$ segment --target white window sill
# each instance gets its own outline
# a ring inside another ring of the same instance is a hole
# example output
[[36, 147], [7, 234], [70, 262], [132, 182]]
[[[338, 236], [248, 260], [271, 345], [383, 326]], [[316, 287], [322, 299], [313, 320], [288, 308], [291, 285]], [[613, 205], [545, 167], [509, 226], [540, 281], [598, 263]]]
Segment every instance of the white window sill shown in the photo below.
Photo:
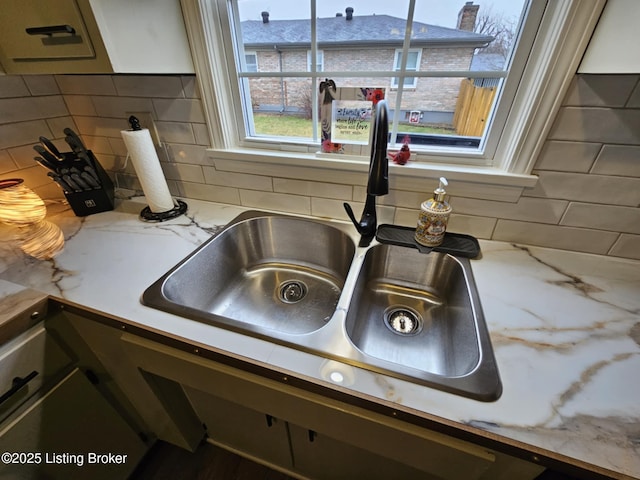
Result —
[[[236, 148], [238, 149], [208, 149], [207, 154], [218, 170], [231, 172], [256, 174], [307, 180], [322, 176], [329, 170], [345, 174], [358, 172], [358, 184], [366, 185], [369, 163], [368, 158], [345, 155], [329, 155], [300, 152], [292, 153], [274, 151]], [[534, 187], [539, 177], [533, 175], [510, 173], [494, 167], [432, 164], [420, 162], [410, 162], [405, 165], [397, 165], [389, 162], [389, 177], [434, 178], [445, 176], [448, 180], [471, 182], [479, 184], [514, 187]], [[336, 183], [344, 183], [353, 184], [354, 175], [348, 175], [342, 178], [336, 177]]]

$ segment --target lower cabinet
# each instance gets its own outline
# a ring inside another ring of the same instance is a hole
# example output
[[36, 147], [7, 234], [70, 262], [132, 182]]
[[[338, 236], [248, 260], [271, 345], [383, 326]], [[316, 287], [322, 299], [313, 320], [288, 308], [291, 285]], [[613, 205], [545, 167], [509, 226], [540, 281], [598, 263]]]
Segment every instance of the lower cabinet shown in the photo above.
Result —
[[[129, 334], [122, 334], [123, 351], [159, 396], [168, 414], [175, 419], [190, 417], [180, 410], [188, 403], [206, 431], [210, 441], [275, 468], [300, 476], [316, 479], [351, 479], [356, 478], [379, 479], [397, 478], [410, 479], [508, 479], [516, 472], [519, 479], [534, 478], [543, 471], [542, 467], [448, 436], [378, 414], [365, 409], [309, 392]], [[189, 402], [174, 400], [184, 394]]]
[[0, 464], [0, 478], [23, 479], [51, 479], [89, 478], [96, 479], [127, 479], [148, 449], [146, 444], [76, 365], [75, 360], [48, 333], [41, 324], [0, 348], [1, 379], [13, 378], [10, 386], [3, 380], [3, 387], [8, 387], [0, 399], [0, 450], [2, 457]]
[[[201, 357], [196, 350], [191, 353], [127, 332], [125, 328], [114, 328], [86, 317], [76, 310], [59, 312], [54, 323], [57, 333], [79, 351], [84, 351], [85, 365], [100, 367], [106, 384], [124, 396], [119, 403], [129, 406], [119, 413], [129, 424], [141, 422], [149, 436], [194, 451], [203, 439], [296, 477], [323, 480], [365, 478], [373, 480], [395, 478], [429, 480], [490, 480], [533, 479], [545, 469], [541, 466], [462, 440], [284, 383]], [[117, 418], [106, 422], [117, 426]]]
[[269, 414], [247, 408], [239, 404], [220, 398], [190, 387], [183, 387], [197, 415], [203, 423], [210, 441], [216, 444], [264, 463], [283, 466], [288, 468], [292, 467], [288, 427], [286, 422]]

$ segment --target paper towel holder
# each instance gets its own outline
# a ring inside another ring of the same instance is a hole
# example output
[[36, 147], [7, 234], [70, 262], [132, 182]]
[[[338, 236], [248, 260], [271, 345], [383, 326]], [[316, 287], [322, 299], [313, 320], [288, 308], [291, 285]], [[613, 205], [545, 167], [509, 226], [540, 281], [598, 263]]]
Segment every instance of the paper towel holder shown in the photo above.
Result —
[[[160, 222], [169, 220], [177, 217], [187, 212], [188, 205], [184, 201], [172, 198], [174, 204], [174, 208], [163, 212], [152, 212], [149, 206], [145, 206], [140, 213], [140, 217], [143, 221], [154, 222]], [[132, 131], [138, 131], [142, 129], [139, 120], [136, 116], [131, 115], [128, 120]]]

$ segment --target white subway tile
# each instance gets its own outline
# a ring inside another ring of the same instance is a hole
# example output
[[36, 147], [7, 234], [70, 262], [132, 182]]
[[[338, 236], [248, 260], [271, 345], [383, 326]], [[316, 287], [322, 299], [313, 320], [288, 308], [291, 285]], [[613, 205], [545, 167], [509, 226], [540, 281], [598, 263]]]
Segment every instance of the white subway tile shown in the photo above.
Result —
[[561, 224], [564, 225], [626, 233], [640, 234], [640, 208], [636, 208], [620, 206], [601, 205], [578, 203], [571, 203], [568, 208], [566, 213], [562, 220]]
[[530, 221], [542, 223], [558, 223], [569, 202], [562, 200], [523, 197], [516, 203], [501, 202], [462, 198], [454, 197], [450, 202], [454, 212], [461, 214], [517, 220]]
[[[154, 110], [152, 100], [148, 98], [132, 97], [102, 96], [91, 97], [97, 116], [106, 117], [122, 118], [125, 119], [124, 126], [129, 127], [128, 120], [131, 113], [142, 113], [147, 112], [151, 114], [152, 118], [155, 118]], [[149, 125], [142, 125], [143, 128], [149, 128]]]
[[68, 110], [71, 115], [92, 116], [98, 116], [94, 106], [90, 96], [86, 95], [64, 95], [63, 98]]
[[0, 98], [8, 98], [29, 96], [30, 93], [24, 81], [22, 76], [14, 75], [0, 75]]
[[240, 190], [241, 205], [254, 208], [310, 215], [311, 213], [311, 205], [310, 198], [302, 196], [278, 193], [258, 191], [254, 190]]
[[597, 106], [620, 107], [624, 106], [632, 91], [637, 82], [637, 75], [576, 75], [573, 80], [563, 102], [563, 105], [581, 106]]
[[98, 117], [80, 116], [74, 116], [75, 123], [78, 129], [76, 133], [82, 135], [99, 136], [117, 138], [121, 138], [121, 131], [125, 130], [129, 127], [126, 121], [122, 119]]
[[195, 139], [193, 131], [190, 123], [164, 122], [159, 121], [155, 122], [157, 131], [161, 142], [191, 144], [195, 144]]
[[0, 150], [0, 174], [3, 174], [14, 171], [19, 167], [13, 160], [12, 156], [5, 150]]
[[222, 185], [251, 190], [260, 190], [269, 192], [273, 191], [271, 177], [230, 172], [221, 172], [210, 166], [202, 166], [206, 183], [216, 185]]
[[68, 111], [64, 102], [60, 95], [53, 96], [31, 97], [0, 99], [0, 124], [19, 122], [68, 115]]
[[71, 116], [64, 116], [55, 118], [47, 119], [46, 122], [51, 132], [51, 138], [61, 140], [55, 140], [56, 145], [59, 145], [60, 148], [67, 148], [68, 152], [70, 149], [63, 140], [66, 136], [64, 133], [64, 129], [68, 127], [69, 128], [75, 129], [76, 126]]
[[592, 173], [608, 175], [616, 175], [630, 177], [640, 177], [640, 145], [604, 145], [593, 166]]
[[528, 222], [504, 220], [498, 220], [493, 236], [493, 240], [510, 242], [576, 251], [600, 254], [606, 254], [613, 244], [618, 236], [616, 233], [584, 228], [574, 228], [566, 226], [550, 225]]
[[629, 178], [617, 176], [541, 171], [539, 175], [539, 181], [533, 189], [525, 189], [524, 195], [532, 197], [562, 199], [574, 201], [587, 202], [615, 205], [635, 206], [640, 204], [640, 178]]
[[566, 171], [587, 173], [593, 164], [602, 147], [601, 143], [564, 141], [555, 141], [551, 140], [546, 142], [535, 164], [534, 171], [540, 170]]
[[237, 205], [241, 205], [238, 189], [230, 187], [211, 185], [207, 185], [198, 183], [178, 182], [177, 183], [180, 193], [182, 197], [222, 203], [227, 203]]
[[167, 180], [168, 179], [179, 181], [197, 183], [205, 183], [202, 167], [198, 165], [181, 164], [161, 162], [162, 169]]
[[549, 139], [558, 140], [583, 141], [588, 142], [622, 144], [640, 144], [640, 110], [632, 109], [620, 109], [589, 107], [562, 107], [559, 111], [549, 135]]
[[181, 77], [184, 95], [187, 98], [200, 98], [200, 94], [198, 86], [195, 75], [185, 75]]
[[8, 152], [12, 158], [15, 164], [20, 168], [30, 168], [37, 164], [34, 159], [35, 156], [39, 156], [37, 152], [34, 151], [33, 146], [38, 143], [38, 138], [36, 137], [32, 139], [30, 144], [12, 148], [8, 150]]
[[198, 145], [181, 144], [171, 143], [165, 143], [168, 159], [170, 162], [179, 163], [186, 163], [198, 165], [209, 165], [212, 163], [207, 156], [205, 147]]
[[618, 239], [608, 254], [615, 256], [637, 259], [640, 260], [640, 235], [621, 234]]
[[183, 122], [204, 123], [205, 121], [201, 103], [199, 99], [188, 99], [176, 98], [174, 99], [153, 99], [152, 101], [159, 120], [164, 121]]
[[95, 136], [83, 135], [81, 138], [87, 149], [92, 151], [95, 155], [104, 154], [113, 154], [115, 153], [107, 137], [99, 137]]
[[319, 217], [350, 221], [343, 206], [343, 201], [336, 199], [325, 198], [311, 197], [311, 214]]
[[471, 235], [477, 238], [487, 239], [491, 239], [498, 219], [493, 218], [458, 214], [454, 212], [451, 215], [447, 229], [448, 231], [462, 234]]
[[47, 124], [44, 120], [34, 120], [32, 121], [11, 123], [0, 126], [0, 149], [26, 145], [32, 145], [36, 143], [39, 136], [42, 135], [50, 137], [51, 133]]
[[122, 75], [122, 76], [113, 76], [113, 80], [118, 96], [150, 97], [154, 98], [158, 97], [167, 98], [183, 98], [184, 96], [180, 77], [175, 76], [151, 75]]
[[56, 75], [55, 79], [60, 89], [61, 93], [65, 94], [84, 95], [116, 95], [116, 91], [112, 80], [112, 76], [108, 75]]
[[196, 144], [208, 147], [212, 147], [212, 144], [209, 138], [209, 133], [206, 124], [193, 123], [192, 126], [195, 138], [195, 142]]
[[273, 188], [275, 192], [286, 193], [316, 197], [320, 197], [332, 199], [347, 200], [351, 200], [352, 196], [352, 187], [348, 185], [344, 185], [332, 183], [317, 182], [280, 178], [273, 178]]
[[60, 94], [60, 91], [53, 75], [25, 75], [23, 78], [31, 94], [35, 96], [46, 95], [56, 95]]

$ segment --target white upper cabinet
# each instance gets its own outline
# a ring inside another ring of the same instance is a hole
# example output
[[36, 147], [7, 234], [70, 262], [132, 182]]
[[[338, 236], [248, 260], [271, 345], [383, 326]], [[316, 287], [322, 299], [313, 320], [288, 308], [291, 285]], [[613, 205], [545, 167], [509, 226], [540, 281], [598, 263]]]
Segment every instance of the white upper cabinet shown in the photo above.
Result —
[[190, 50], [179, 0], [89, 0], [114, 71], [120, 73], [194, 73]]
[[46, 0], [3, 0], [0, 18], [0, 62], [6, 73], [15, 74], [46, 73], [194, 73], [193, 66], [179, 0]]
[[598, 74], [621, 74], [640, 73], [640, 48], [636, 48], [640, 42], [640, 2], [636, 0], [608, 0], [577, 73]]

